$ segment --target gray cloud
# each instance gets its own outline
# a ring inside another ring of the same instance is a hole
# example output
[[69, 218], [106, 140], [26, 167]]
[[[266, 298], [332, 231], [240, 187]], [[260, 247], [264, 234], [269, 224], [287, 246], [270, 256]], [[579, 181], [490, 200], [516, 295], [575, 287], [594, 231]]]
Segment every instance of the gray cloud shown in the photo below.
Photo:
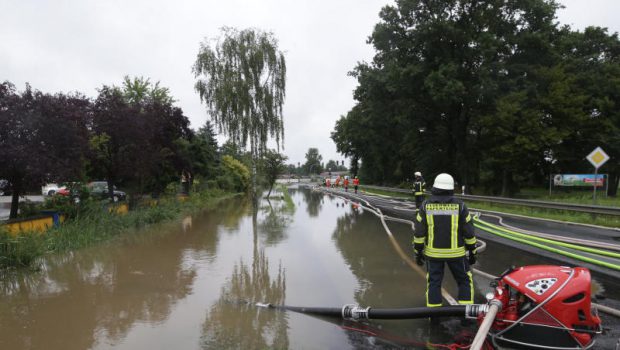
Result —
[[[44, 92], [79, 91], [91, 97], [101, 85], [120, 84], [124, 75], [149, 77], [169, 88], [190, 119], [193, 127], [198, 129], [208, 118], [193, 88], [194, 79], [191, 70], [200, 42], [206, 37], [216, 37], [221, 26], [254, 27], [272, 31], [280, 42], [280, 49], [285, 52], [288, 66], [287, 98], [284, 110], [285, 126], [285, 152], [293, 163], [303, 162], [307, 147], [318, 147], [325, 160], [345, 158], [337, 154], [329, 135], [337, 118], [353, 106], [352, 92], [357, 82], [346, 74], [359, 61], [370, 61], [374, 50], [365, 43], [379, 17], [380, 8], [392, 1], [383, 0], [295, 1], [277, 0], [187, 1], [162, 1], [158, 0], [116, 1], [75, 0], [55, 1], [22, 0], [18, 1], [0, 0], [0, 80], [10, 80], [22, 89], [27, 81]], [[559, 12], [559, 21], [581, 29], [588, 25], [608, 26], [613, 31], [619, 31], [613, 15], [619, 11], [620, 3], [613, 1], [596, 1], [564, 0], [567, 8]]]

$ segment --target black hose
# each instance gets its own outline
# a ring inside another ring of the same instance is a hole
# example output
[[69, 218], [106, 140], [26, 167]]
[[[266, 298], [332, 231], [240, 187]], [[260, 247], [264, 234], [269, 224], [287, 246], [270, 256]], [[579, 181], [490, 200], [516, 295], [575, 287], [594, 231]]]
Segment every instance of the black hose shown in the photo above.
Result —
[[291, 311], [308, 314], [316, 315], [320, 316], [337, 317], [342, 318], [342, 308], [318, 307], [303, 307], [280, 305], [269, 305], [269, 307], [279, 309]]
[[401, 308], [397, 309], [370, 309], [368, 312], [368, 319], [412, 319], [430, 317], [449, 317], [454, 316], [465, 317], [466, 305], [453, 305], [455, 306], [431, 307]]
[[424, 307], [408, 308], [386, 309], [361, 308], [351, 305], [344, 306], [343, 308], [317, 307], [304, 307], [280, 305], [262, 304], [256, 304], [260, 306], [320, 316], [345, 318], [382, 319], [413, 319], [431, 317], [450, 317], [454, 316], [461, 317], [465, 317], [467, 305], [459, 305], [439, 307]]

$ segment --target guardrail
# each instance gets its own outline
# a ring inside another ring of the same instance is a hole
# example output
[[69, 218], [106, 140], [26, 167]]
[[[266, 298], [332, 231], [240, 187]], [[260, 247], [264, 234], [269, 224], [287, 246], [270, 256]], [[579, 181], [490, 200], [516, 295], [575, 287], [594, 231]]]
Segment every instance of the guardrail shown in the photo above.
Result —
[[[461, 195], [455, 194], [455, 196], [464, 200], [516, 205], [549, 209], [566, 210], [592, 214], [600, 214], [616, 216], [620, 216], [620, 208], [616, 207], [602, 206], [576, 204], [553, 202], [548, 201], [532, 200], [501, 197], [470, 195]], [[386, 187], [369, 185], [359, 186], [363, 188], [377, 189], [392, 192], [412, 194], [412, 190], [398, 188]]]

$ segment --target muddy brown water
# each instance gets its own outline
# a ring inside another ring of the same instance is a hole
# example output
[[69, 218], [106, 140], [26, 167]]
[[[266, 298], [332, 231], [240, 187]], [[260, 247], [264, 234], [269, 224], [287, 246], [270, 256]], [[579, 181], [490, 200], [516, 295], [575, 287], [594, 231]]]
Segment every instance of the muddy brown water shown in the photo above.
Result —
[[[47, 258], [40, 272], [4, 274], [0, 284], [0, 349], [316, 349], [361, 349], [426, 348], [427, 343], [450, 343], [464, 331], [458, 320], [444, 320], [441, 324], [432, 325], [426, 320], [352, 322], [259, 308], [247, 303], [262, 302], [300, 306], [338, 307], [352, 303], [379, 308], [424, 306], [425, 280], [399, 257], [377, 218], [343, 199], [304, 189], [290, 189], [294, 207], [279, 199], [261, 202], [257, 215], [253, 216], [249, 201], [241, 198], [225, 201], [214, 210], [133, 235], [116, 242]], [[498, 273], [507, 265], [533, 261], [522, 254], [504, 251], [495, 252], [482, 256], [480, 265], [492, 273]], [[390, 224], [391, 229], [399, 245], [406, 251], [410, 250], [411, 230], [404, 224]], [[477, 299], [488, 290], [488, 281], [477, 280]], [[448, 273], [445, 285], [452, 293], [456, 288]]]

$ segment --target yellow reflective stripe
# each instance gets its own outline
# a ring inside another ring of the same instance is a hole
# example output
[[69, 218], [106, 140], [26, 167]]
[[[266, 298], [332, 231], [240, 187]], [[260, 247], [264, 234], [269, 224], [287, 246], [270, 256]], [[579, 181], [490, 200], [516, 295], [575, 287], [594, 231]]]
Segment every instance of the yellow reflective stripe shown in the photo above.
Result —
[[465, 220], [466, 223], [469, 223], [471, 220], [471, 216], [472, 215], [468, 214]]
[[429, 287], [429, 275], [427, 271], [426, 276], [426, 291], [425, 295], [426, 299], [426, 306], [429, 307], [440, 307], [442, 306], [441, 302], [440, 304], [430, 304], [429, 301], [428, 297]]
[[446, 248], [434, 248], [429, 245], [427, 245], [424, 250], [424, 254], [429, 257], [440, 258], [450, 258], [463, 257], [465, 254], [465, 247], [458, 247], [454, 249]]
[[416, 237], [414, 236], [413, 242], [416, 243], [424, 243], [425, 239], [425, 237]]
[[454, 249], [458, 247], [458, 215], [451, 215], [451, 249]]
[[414, 195], [422, 195], [425, 193], [423, 192], [414, 192]]
[[431, 215], [426, 215], [427, 222], [428, 228], [428, 247], [432, 248], [434, 244], [434, 217]]
[[429, 275], [427, 271], [426, 276], [426, 290], [425, 294], [426, 304], [428, 307], [429, 303], [428, 297], [429, 287]]
[[470, 290], [470, 299], [468, 300], [459, 300], [458, 303], [459, 304], [463, 305], [468, 304], [473, 304], [474, 294], [474, 288], [472, 275], [471, 271], [468, 271], [467, 274], [469, 280]]
[[[419, 214], [419, 212], [416, 217], [416, 219], [418, 222], [422, 222], [422, 218]], [[417, 208], [416, 210], [418, 210]]]
[[473, 238], [465, 238], [464, 240], [465, 244], [470, 245], [476, 244], [477, 240], [476, 242], [476, 237], [471, 237]]

